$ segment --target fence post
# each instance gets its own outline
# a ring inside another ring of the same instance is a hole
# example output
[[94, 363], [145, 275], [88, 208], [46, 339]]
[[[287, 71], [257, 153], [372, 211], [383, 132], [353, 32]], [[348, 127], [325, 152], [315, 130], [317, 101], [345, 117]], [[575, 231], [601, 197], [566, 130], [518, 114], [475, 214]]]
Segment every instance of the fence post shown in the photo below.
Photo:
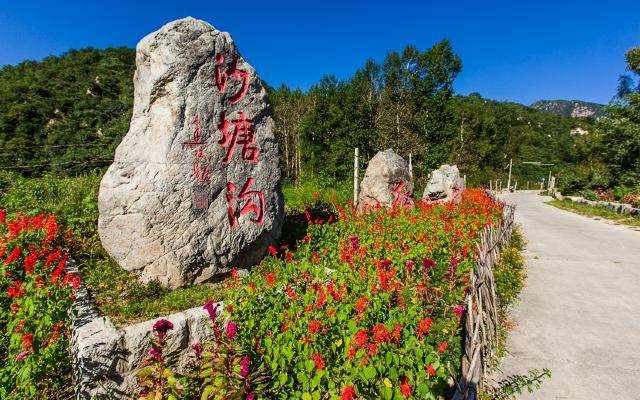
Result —
[[412, 153], [410, 153], [409, 156], [409, 172], [411, 180], [413, 181], [413, 174], [412, 157]]
[[359, 149], [356, 147], [354, 151], [354, 162], [353, 185], [353, 202], [354, 206], [357, 206], [358, 202], [359, 190]]

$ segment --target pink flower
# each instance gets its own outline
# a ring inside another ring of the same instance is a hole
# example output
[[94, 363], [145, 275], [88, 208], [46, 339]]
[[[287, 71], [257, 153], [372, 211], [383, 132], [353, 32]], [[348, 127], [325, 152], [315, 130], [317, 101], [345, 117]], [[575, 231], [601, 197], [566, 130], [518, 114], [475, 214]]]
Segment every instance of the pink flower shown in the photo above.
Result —
[[456, 305], [453, 309], [454, 313], [459, 316], [461, 316], [465, 311], [466, 310], [464, 306], [460, 305]]
[[211, 300], [207, 300], [209, 301], [206, 301], [203, 307], [204, 311], [205, 309], [209, 315], [210, 319], [213, 321], [215, 321], [218, 315], [218, 310], [219, 304], [215, 303]]
[[244, 356], [241, 361], [241, 369], [240, 373], [241, 377], [245, 378], [248, 376], [250, 367], [250, 360], [248, 356]]
[[20, 353], [15, 357], [16, 362], [17, 361], [21, 361], [25, 359], [29, 353], [30, 352], [24, 351]]
[[254, 400], [254, 395], [253, 393], [249, 393], [246, 398], [246, 400]]
[[412, 272], [414, 268], [414, 261], [410, 260], [407, 260], [405, 263], [405, 265], [406, 269], [410, 272]]
[[226, 327], [226, 331], [227, 337], [229, 340], [233, 340], [237, 332], [237, 325], [233, 322], [231, 321], [227, 323]]
[[358, 249], [359, 247], [359, 240], [358, 236], [353, 235], [349, 237], [351, 248], [354, 251]]

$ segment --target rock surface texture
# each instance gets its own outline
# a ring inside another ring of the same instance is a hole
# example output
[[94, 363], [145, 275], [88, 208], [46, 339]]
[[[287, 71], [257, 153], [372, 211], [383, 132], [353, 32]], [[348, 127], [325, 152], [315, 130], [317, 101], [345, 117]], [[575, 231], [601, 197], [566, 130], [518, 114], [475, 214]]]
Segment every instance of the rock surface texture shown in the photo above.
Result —
[[389, 207], [394, 206], [409, 206], [413, 204], [412, 196], [413, 190], [413, 181], [410, 169], [408, 163], [391, 149], [379, 152], [370, 160], [360, 187], [361, 187], [358, 199], [358, 208], [361, 210], [372, 207], [383, 206]]
[[283, 216], [283, 200], [279, 184], [278, 150], [273, 131], [274, 126], [264, 87], [255, 71], [238, 53], [231, 36], [200, 20], [186, 18], [172, 22], [143, 38], [137, 46], [134, 82], [134, 109], [129, 131], [116, 150], [114, 161], [102, 179], [99, 195], [99, 233], [103, 246], [122, 267], [137, 274], [142, 282], [157, 281], [171, 288], [202, 282], [233, 267], [247, 267], [257, 262], [280, 233]]
[[464, 179], [460, 176], [459, 171], [456, 165], [449, 165], [445, 164], [438, 169], [432, 171], [423, 195], [423, 200], [428, 201], [443, 202], [441, 203], [452, 201], [457, 203], [460, 199], [460, 195], [465, 188], [465, 184]]

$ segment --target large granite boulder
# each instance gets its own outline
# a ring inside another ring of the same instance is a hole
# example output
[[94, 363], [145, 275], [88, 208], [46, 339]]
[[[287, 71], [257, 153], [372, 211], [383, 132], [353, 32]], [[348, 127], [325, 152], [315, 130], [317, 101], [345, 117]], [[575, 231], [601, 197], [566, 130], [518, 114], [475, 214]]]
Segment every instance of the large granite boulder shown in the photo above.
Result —
[[460, 201], [462, 192], [465, 188], [465, 181], [460, 175], [459, 171], [456, 165], [450, 165], [444, 164], [438, 169], [432, 171], [428, 182], [423, 194], [423, 200], [435, 202], [448, 202], [452, 201], [457, 203]]
[[134, 106], [130, 129], [116, 150], [114, 161], [102, 179], [99, 195], [99, 233], [104, 248], [125, 269], [136, 273], [142, 282], [157, 281], [171, 288], [199, 282], [235, 267], [244, 268], [256, 263], [279, 235], [283, 218], [283, 200], [279, 184], [278, 150], [273, 131], [274, 126], [264, 86], [253, 68], [240, 56], [229, 34], [217, 30], [208, 23], [190, 17], [172, 22], [143, 38], [137, 46], [134, 82]]
[[370, 160], [360, 187], [360, 191], [358, 199], [358, 209], [362, 210], [369, 208], [383, 206], [389, 207], [398, 206], [409, 206], [413, 204], [412, 196], [413, 190], [413, 180], [408, 163], [391, 149], [379, 152]]

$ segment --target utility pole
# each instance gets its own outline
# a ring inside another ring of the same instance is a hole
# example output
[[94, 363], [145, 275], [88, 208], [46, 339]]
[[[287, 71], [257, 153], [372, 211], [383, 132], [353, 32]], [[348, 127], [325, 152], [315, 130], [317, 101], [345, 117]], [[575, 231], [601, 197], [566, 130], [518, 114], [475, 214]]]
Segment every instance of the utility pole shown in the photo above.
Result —
[[511, 157], [509, 167], [508, 181], [507, 186], [507, 192], [510, 192], [511, 186], [511, 178], [512, 168], [513, 160]]
[[354, 162], [353, 185], [353, 202], [354, 206], [357, 206], [359, 193], [359, 149], [355, 147], [354, 154]]

